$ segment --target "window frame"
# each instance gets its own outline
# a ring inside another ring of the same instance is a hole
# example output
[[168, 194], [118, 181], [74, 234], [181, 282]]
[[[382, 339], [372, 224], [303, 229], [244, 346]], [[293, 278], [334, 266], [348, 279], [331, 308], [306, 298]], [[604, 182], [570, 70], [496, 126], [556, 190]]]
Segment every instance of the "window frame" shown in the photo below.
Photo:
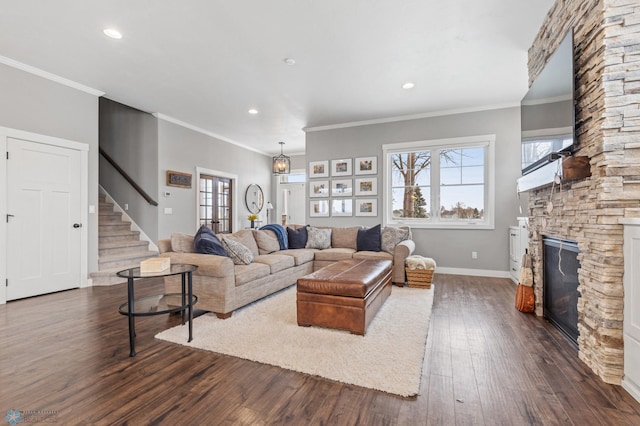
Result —
[[[495, 229], [495, 134], [397, 143], [382, 145], [384, 166], [383, 173], [383, 222], [385, 226], [410, 226], [414, 228], [453, 229]], [[485, 156], [484, 179], [484, 218], [480, 220], [463, 220], [455, 221], [440, 219], [440, 166], [439, 151], [445, 149], [455, 149], [476, 148], [478, 147], [486, 147]], [[409, 151], [438, 151], [437, 156], [438, 160], [437, 164], [431, 163], [430, 218], [419, 219], [413, 218], [393, 218], [392, 191], [392, 169], [391, 154], [408, 152]], [[439, 206], [434, 211], [434, 206]]]

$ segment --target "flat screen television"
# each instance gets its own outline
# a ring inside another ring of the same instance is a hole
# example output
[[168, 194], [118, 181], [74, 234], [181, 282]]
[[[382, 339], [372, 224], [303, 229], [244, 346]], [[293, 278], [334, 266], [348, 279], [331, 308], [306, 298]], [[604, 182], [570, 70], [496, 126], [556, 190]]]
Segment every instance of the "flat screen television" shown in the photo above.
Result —
[[573, 154], [575, 135], [574, 71], [573, 48], [573, 31], [569, 30], [565, 37], [543, 69], [530, 87], [526, 95], [521, 102], [522, 175], [525, 175], [545, 165], [561, 156], [567, 156]]

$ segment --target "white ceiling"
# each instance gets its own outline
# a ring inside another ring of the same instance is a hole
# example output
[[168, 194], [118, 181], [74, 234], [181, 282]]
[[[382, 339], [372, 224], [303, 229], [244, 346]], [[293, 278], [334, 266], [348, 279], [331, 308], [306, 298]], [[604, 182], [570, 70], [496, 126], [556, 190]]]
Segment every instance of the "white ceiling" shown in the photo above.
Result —
[[[448, 111], [476, 109], [518, 103], [527, 91], [527, 51], [554, 0], [224, 0], [107, 0], [0, 0], [0, 55], [107, 93], [106, 97], [148, 112], [162, 114], [264, 153], [279, 153], [278, 141], [286, 142], [285, 153], [304, 152], [304, 128]], [[108, 39], [101, 31], [110, 26], [124, 33], [121, 40]], [[417, 85], [411, 90], [402, 90], [401, 85], [409, 80]], [[285, 65], [284, 58], [295, 58], [295, 66]], [[249, 108], [259, 109], [259, 115], [248, 115]]]

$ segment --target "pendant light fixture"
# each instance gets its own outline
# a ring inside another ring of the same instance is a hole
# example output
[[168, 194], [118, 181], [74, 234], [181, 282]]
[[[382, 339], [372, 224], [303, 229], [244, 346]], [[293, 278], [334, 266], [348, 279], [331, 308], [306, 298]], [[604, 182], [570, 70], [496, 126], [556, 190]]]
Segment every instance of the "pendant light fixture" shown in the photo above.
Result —
[[281, 149], [281, 154], [273, 157], [273, 174], [276, 175], [286, 174], [290, 174], [290, 157], [283, 154], [283, 148], [284, 142], [279, 142]]

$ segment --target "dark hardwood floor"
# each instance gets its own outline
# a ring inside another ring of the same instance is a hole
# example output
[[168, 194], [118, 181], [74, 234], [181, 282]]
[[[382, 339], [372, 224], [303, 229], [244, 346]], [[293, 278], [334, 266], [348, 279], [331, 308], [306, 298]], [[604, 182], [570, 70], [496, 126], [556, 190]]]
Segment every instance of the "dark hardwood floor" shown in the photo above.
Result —
[[[75, 290], [12, 302], [0, 307], [0, 415], [11, 409], [23, 410], [26, 415], [49, 415], [40, 419], [65, 425], [152, 424], [183, 425], [245, 424], [412, 425], [435, 424], [445, 425], [482, 424], [489, 425], [568, 424], [640, 425], [640, 405], [620, 387], [604, 384], [577, 357], [577, 352], [560, 333], [543, 320], [514, 310], [515, 287], [510, 280], [436, 274], [434, 303], [419, 397], [403, 398], [235, 358], [187, 348], [153, 339], [157, 332], [179, 323], [179, 315], [137, 318], [137, 357], [129, 359], [127, 320], [116, 309], [126, 298], [126, 285]], [[162, 289], [161, 282], [148, 282], [146, 288], [138, 287], [137, 296], [156, 293]]]

